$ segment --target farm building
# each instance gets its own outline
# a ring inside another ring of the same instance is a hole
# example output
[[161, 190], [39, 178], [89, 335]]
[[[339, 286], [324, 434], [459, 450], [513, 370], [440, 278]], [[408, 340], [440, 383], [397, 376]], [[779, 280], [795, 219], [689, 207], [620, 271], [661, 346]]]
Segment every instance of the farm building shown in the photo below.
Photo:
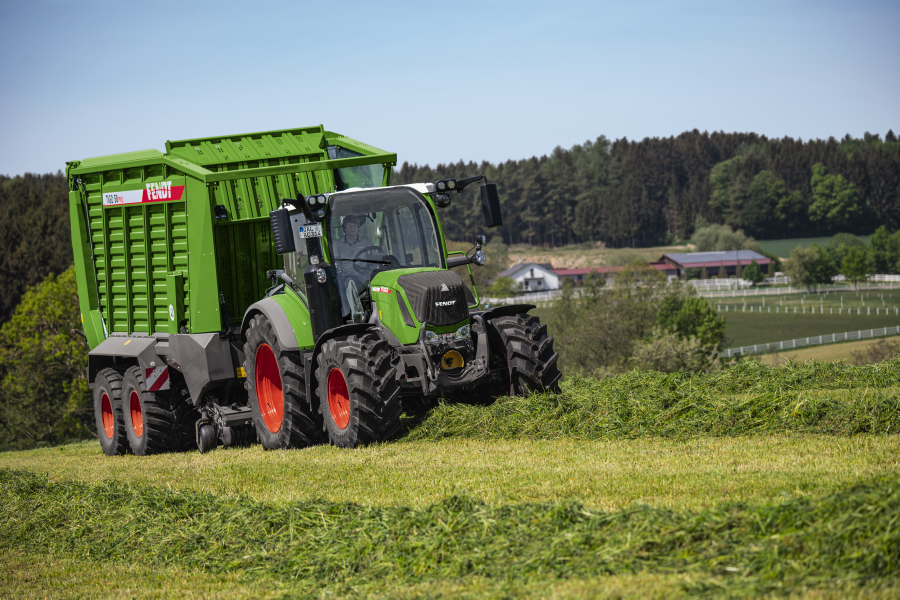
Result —
[[738, 264], [743, 271], [754, 259], [762, 270], [766, 271], [770, 262], [769, 258], [752, 250], [737, 250], [735, 251], [726, 251], [664, 254], [657, 262], [669, 264], [678, 271], [678, 277], [684, 279], [686, 269], [706, 269], [707, 276], [699, 275], [700, 278], [707, 278], [720, 275], [720, 271], [723, 267], [727, 276], [737, 275]]
[[[615, 266], [613, 267], [602, 267], [571, 269], [556, 269], [555, 273], [559, 276], [560, 280], [567, 278], [577, 285], [582, 284], [586, 275], [590, 273], [595, 273], [610, 281], [615, 279], [617, 273], [625, 267], [621, 266]], [[669, 279], [678, 278], [680, 275], [677, 267], [667, 263], [660, 262], [650, 263], [649, 266], [659, 271], [664, 272]]]
[[553, 269], [551, 263], [524, 263], [520, 262], [498, 274], [498, 277], [508, 277], [514, 280], [520, 287], [523, 292], [545, 291], [559, 289], [560, 285], [560, 278]]

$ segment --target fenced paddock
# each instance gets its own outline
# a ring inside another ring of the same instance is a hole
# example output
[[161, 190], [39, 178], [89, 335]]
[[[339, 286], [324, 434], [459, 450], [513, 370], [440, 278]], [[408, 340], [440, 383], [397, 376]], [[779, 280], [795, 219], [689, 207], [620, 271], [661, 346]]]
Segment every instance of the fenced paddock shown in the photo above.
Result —
[[875, 338], [896, 335], [900, 335], [900, 326], [887, 327], [861, 330], [851, 332], [827, 334], [783, 341], [728, 349], [721, 353], [719, 357], [726, 358], [740, 355], [740, 356], [771, 353], [779, 351], [796, 349], [805, 347], [849, 341]]
[[[706, 288], [695, 285], [700, 296], [709, 299], [763, 297], [789, 295], [809, 292], [805, 287], [795, 288], [791, 285], [783, 286], [790, 279], [783, 276], [766, 280], [774, 285], [781, 285], [781, 287], [763, 288], [757, 287], [747, 288], [715, 289], [711, 286]], [[838, 283], [818, 286], [818, 292], [830, 294], [880, 290], [887, 290], [900, 289], [900, 276], [888, 275], [873, 275], [867, 284], [862, 284], [858, 286]], [[482, 306], [488, 305], [493, 306], [524, 303], [549, 303], [561, 296], [561, 289], [523, 294], [519, 296], [502, 298], [484, 297], [480, 299]], [[581, 296], [582, 288], [576, 288], [573, 292], [575, 297]], [[744, 280], [729, 280], [733, 282], [739, 282]]]

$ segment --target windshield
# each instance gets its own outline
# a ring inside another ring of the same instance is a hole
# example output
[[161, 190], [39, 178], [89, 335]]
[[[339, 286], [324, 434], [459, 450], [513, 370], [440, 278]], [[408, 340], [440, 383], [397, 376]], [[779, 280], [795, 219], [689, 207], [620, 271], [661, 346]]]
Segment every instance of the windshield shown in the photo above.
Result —
[[[384, 166], [378, 164], [341, 168], [333, 170], [336, 192], [352, 188], [370, 188], [383, 186]], [[360, 157], [364, 155], [339, 146], [328, 146], [327, 151], [330, 159], [338, 159]]]
[[357, 292], [345, 294], [352, 309], [354, 295], [366, 297], [373, 272], [406, 267], [443, 267], [442, 254], [434, 220], [426, 202], [418, 193], [408, 188], [376, 189], [340, 194], [333, 197], [326, 224], [331, 255], [339, 274], [339, 283], [343, 296], [352, 282]]

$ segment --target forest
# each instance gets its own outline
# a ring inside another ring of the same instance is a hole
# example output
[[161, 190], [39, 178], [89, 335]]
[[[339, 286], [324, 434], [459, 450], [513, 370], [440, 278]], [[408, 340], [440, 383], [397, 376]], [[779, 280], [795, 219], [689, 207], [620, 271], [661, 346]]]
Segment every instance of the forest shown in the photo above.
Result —
[[[506, 244], [557, 246], [598, 241], [614, 247], [642, 247], [660, 245], [690, 238], [698, 218], [740, 229], [756, 239], [829, 236], [839, 232], [869, 235], [882, 224], [892, 231], [900, 227], [900, 145], [892, 129], [883, 137], [866, 133], [862, 139], [851, 138], [820, 140], [769, 139], [755, 133], [701, 133], [695, 130], [673, 137], [610, 141], [603, 136], [567, 150], [557, 146], [549, 155], [499, 164], [464, 162], [433, 167], [405, 163], [394, 173], [394, 184], [427, 181], [483, 173], [500, 188], [506, 226], [496, 232]], [[474, 185], [440, 215], [449, 238], [461, 240], [482, 231], [480, 209]]]
[[[481, 231], [507, 244], [558, 246], [597, 241], [613, 247], [645, 247], [690, 239], [698, 223], [720, 224], [760, 240], [799, 237], [828, 236], [841, 232], [868, 235], [883, 225], [889, 233], [900, 229], [900, 143], [894, 133], [823, 140], [768, 139], [755, 133], [702, 133], [696, 130], [673, 137], [610, 141], [604, 137], [565, 149], [557, 147], [549, 155], [498, 164], [465, 162], [432, 166], [404, 163], [393, 173], [393, 184], [424, 182], [483, 173], [499, 187], [506, 225], [495, 231], [485, 231], [476, 184], [469, 187], [440, 213], [448, 239], [465, 242]], [[49, 274], [61, 274], [73, 263], [65, 177], [61, 172], [41, 175], [0, 176], [0, 239], [4, 243], [0, 263], [0, 323], [8, 320], [26, 289], [42, 281]]]

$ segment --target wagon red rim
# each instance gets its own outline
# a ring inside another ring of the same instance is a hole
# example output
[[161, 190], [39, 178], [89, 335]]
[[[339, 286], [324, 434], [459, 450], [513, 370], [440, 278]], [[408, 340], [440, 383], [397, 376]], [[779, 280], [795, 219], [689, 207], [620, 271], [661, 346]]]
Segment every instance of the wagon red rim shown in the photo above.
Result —
[[132, 390], [130, 396], [130, 411], [132, 427], [135, 435], [139, 438], [142, 437], [143, 431], [143, 426], [142, 409], [139, 396], [137, 391]]
[[327, 385], [327, 392], [329, 409], [332, 417], [336, 425], [341, 429], [346, 429], [349, 423], [350, 417], [350, 404], [348, 388], [345, 378], [339, 368], [333, 368], [329, 373]]
[[114, 434], [114, 415], [110, 399], [107, 393], [103, 393], [101, 400], [101, 414], [103, 430], [107, 438], [111, 439]]
[[266, 426], [270, 432], [275, 433], [281, 429], [284, 411], [284, 402], [282, 382], [277, 360], [271, 347], [263, 342], [256, 351], [254, 371], [255, 384], [261, 415]]

